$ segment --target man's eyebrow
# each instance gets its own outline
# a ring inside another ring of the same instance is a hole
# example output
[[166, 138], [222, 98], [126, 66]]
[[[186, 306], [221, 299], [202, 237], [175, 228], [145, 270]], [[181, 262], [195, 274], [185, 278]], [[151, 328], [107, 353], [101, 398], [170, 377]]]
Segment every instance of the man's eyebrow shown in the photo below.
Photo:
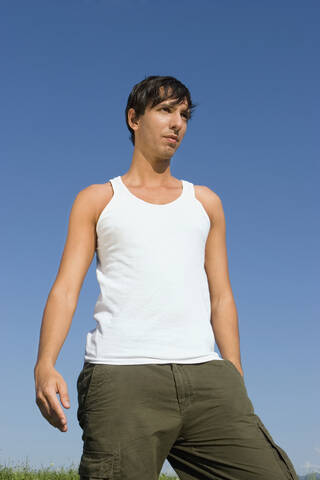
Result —
[[[172, 107], [178, 104], [176, 103], [178, 102], [173, 101], [169, 103], [170, 102], [161, 102], [160, 105], [165, 106]], [[189, 112], [189, 107], [187, 107], [182, 110], [182, 111], [187, 112]]]

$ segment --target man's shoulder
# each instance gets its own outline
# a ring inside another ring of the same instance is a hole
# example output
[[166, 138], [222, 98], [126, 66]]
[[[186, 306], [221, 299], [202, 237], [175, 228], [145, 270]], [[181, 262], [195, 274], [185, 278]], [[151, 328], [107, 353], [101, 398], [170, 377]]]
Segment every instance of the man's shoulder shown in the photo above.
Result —
[[81, 190], [80, 189], [79, 194], [85, 195], [89, 198], [91, 197], [95, 197], [101, 195], [105, 195], [113, 192], [112, 186], [110, 181], [107, 181], [107, 182], [99, 184], [91, 184], [85, 187]]
[[213, 190], [209, 187], [205, 185], [194, 185], [195, 193], [196, 198], [201, 202], [210, 218], [210, 219], [214, 220], [214, 219], [222, 208], [222, 201], [219, 195]]
[[76, 197], [76, 201], [84, 207], [87, 211], [89, 208], [93, 217], [97, 222], [97, 220], [101, 212], [109, 202], [113, 195], [113, 191], [111, 183], [109, 181], [102, 184], [92, 184], [85, 187], [78, 192]]
[[221, 200], [220, 196], [213, 190], [209, 187], [205, 185], [194, 185], [195, 193], [195, 194], [203, 197], [207, 199], [212, 202], [215, 201]]

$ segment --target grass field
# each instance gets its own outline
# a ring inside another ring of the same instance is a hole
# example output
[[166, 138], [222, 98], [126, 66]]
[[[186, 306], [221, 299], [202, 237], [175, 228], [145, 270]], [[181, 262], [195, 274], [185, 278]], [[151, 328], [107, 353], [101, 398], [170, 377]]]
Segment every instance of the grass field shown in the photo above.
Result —
[[[77, 468], [74, 464], [67, 468], [53, 469], [52, 466], [40, 469], [33, 469], [27, 463], [14, 466], [2, 465], [0, 463], [0, 480], [79, 480], [79, 475], [77, 471]], [[175, 476], [168, 476], [164, 474], [160, 474], [159, 480], [180, 480]]]
[[[49, 467], [38, 469], [33, 469], [26, 463], [14, 466], [4, 465], [0, 464], [0, 480], [79, 480], [79, 475], [77, 471], [77, 466], [71, 464], [71, 466], [67, 468], [62, 467], [59, 469], [53, 469], [52, 463]], [[320, 474], [318, 473], [311, 473], [300, 478], [304, 480], [319, 480]], [[158, 480], [179, 480], [178, 476], [169, 476], [165, 474], [161, 474]]]

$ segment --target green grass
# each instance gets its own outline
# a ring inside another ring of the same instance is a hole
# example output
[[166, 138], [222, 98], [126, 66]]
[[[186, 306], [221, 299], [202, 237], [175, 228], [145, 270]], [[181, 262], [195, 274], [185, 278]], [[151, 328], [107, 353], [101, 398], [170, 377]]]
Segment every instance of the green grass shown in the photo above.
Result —
[[[28, 464], [27, 459], [26, 462], [22, 464], [18, 464], [14, 467], [0, 464], [0, 480], [79, 480], [79, 475], [77, 471], [77, 465], [73, 464], [66, 468], [62, 467], [59, 469], [54, 469], [52, 464], [48, 467], [43, 467], [40, 469], [32, 469]], [[312, 473], [298, 478], [302, 478], [305, 480], [317, 480], [320, 478], [320, 474]], [[159, 480], [179, 480], [178, 476], [169, 476], [163, 473], [159, 475]]]
[[[62, 467], [59, 469], [54, 469], [52, 464], [48, 467], [44, 467], [40, 469], [33, 469], [28, 465], [28, 461], [23, 464], [19, 464], [13, 467], [5, 465], [0, 465], [0, 480], [79, 480], [79, 475], [77, 471], [77, 467], [73, 464], [67, 468]], [[175, 476], [168, 476], [164, 474], [160, 474], [159, 480], [180, 480]]]

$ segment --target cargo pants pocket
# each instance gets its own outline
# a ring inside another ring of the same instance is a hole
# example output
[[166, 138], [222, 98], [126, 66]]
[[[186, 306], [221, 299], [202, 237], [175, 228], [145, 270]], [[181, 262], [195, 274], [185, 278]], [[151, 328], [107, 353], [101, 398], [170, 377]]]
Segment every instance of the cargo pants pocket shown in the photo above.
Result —
[[259, 416], [255, 414], [257, 425], [260, 431], [261, 431], [271, 448], [277, 461], [289, 480], [299, 480], [299, 479], [292, 463], [285, 451], [278, 445], [276, 444], [271, 435], [263, 423]]
[[84, 449], [83, 452], [78, 470], [79, 475], [81, 480], [91, 480], [95, 479], [114, 480], [119, 480], [118, 456], [116, 452], [110, 450], [110, 452], [104, 452], [90, 451]]
[[100, 364], [85, 363], [78, 377], [77, 382], [78, 403], [77, 416], [78, 421], [81, 428], [84, 429], [84, 418], [83, 414], [85, 410], [87, 404], [87, 400], [89, 396], [93, 386], [95, 374], [99, 365]]

